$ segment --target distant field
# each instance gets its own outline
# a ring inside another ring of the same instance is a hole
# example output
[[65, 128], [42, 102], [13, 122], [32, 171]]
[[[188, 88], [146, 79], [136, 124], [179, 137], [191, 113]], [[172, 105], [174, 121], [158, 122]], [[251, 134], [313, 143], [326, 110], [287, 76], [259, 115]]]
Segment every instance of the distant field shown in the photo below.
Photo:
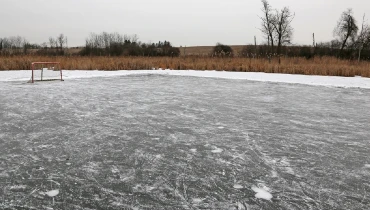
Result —
[[[188, 55], [208, 55], [213, 52], [212, 51], [214, 47], [215, 46], [192, 46], [188, 47], [179, 47], [181, 55], [181, 56]], [[245, 45], [233, 45], [229, 47], [231, 47], [235, 53], [241, 51]]]

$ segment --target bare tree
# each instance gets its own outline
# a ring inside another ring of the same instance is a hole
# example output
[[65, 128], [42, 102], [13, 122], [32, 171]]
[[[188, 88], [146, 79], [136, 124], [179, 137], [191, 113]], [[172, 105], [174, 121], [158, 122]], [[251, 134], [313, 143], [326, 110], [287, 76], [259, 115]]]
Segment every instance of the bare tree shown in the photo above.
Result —
[[17, 37], [13, 37], [14, 42], [13, 43], [15, 44], [15, 48], [18, 49], [22, 50], [20, 49], [22, 49], [23, 38], [20, 36], [15, 36]]
[[334, 30], [334, 35], [339, 37], [341, 43], [340, 54], [342, 54], [343, 50], [347, 45], [347, 43], [350, 38], [355, 39], [356, 35], [357, 35], [358, 29], [357, 23], [353, 15], [353, 13], [352, 9], [347, 9], [347, 10], [343, 12], [339, 20], [335, 29]]
[[66, 36], [65, 38], [64, 34], [60, 34], [56, 39], [57, 44], [58, 44], [61, 51], [63, 51], [63, 47], [66, 42]]
[[271, 53], [273, 52], [274, 46], [274, 40], [273, 35], [275, 30], [273, 24], [274, 17], [272, 13], [271, 7], [268, 2], [267, 0], [261, 0], [261, 1], [263, 5], [262, 12], [264, 13], [262, 17], [259, 18], [262, 20], [262, 28], [260, 29], [265, 36], [266, 36], [268, 44], [269, 47], [271, 42]]
[[23, 53], [26, 54], [28, 53], [28, 49], [29, 49], [31, 45], [30, 44], [24, 37], [22, 42], [23, 48]]
[[137, 43], [139, 39], [139, 36], [136, 34], [134, 34], [134, 36], [133, 34], [131, 38], [132, 42], [133, 43]]
[[277, 9], [276, 12], [273, 18], [272, 23], [276, 37], [275, 37], [278, 43], [277, 46], [277, 54], [280, 55], [281, 53], [281, 49], [282, 45], [286, 43], [290, 43], [290, 39], [292, 38], [293, 33], [293, 29], [291, 25], [291, 23], [293, 20], [296, 14], [292, 14], [289, 8], [285, 7], [279, 11]]
[[359, 34], [356, 43], [357, 41], [359, 53], [358, 54], [358, 59], [359, 63], [361, 59], [361, 54], [362, 50], [364, 47], [369, 41], [370, 35], [369, 37], [370, 31], [370, 30], [369, 26], [365, 20], [365, 15], [364, 13], [362, 24], [361, 30]]
[[42, 50], [43, 49], [47, 49], [47, 43], [45, 42], [44, 41], [41, 45]]
[[54, 38], [50, 37], [49, 36], [49, 41], [50, 47], [51, 49], [55, 47], [56, 45], [57, 47], [57, 42]]

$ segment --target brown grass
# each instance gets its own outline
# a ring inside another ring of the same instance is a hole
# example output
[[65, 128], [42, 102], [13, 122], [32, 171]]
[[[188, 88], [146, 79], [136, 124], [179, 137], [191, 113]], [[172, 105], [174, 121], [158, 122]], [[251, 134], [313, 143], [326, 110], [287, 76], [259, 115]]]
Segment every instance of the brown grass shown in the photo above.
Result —
[[253, 72], [280, 73], [293, 74], [316, 75], [343, 76], [348, 77], [359, 76], [370, 77], [370, 62], [363, 61], [359, 63], [356, 61], [342, 60], [331, 57], [316, 58], [308, 60], [301, 58], [282, 58], [279, 65], [277, 59], [273, 59], [270, 64], [267, 59], [233, 58], [216, 58], [195, 56], [193, 57], [180, 57], [176, 58], [162, 57], [81, 57], [77, 56], [67, 57], [26, 56], [13, 56], [11, 57], [0, 57], [0, 70], [25, 70], [30, 69], [30, 63], [36, 61], [54, 61], [61, 62], [61, 68], [68, 70], [139, 70], [156, 68], [180, 70], [187, 70], [191, 69], [198, 70], [221, 70], [230, 71]]

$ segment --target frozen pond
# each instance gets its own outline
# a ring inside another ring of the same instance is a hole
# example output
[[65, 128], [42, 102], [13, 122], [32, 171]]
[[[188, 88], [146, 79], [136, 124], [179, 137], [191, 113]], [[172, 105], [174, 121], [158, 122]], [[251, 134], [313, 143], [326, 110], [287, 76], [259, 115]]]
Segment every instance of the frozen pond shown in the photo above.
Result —
[[117, 77], [80, 79], [32, 84], [21, 82], [0, 82], [0, 209], [196, 209], [369, 209], [370, 202], [370, 89], [340, 88], [208, 78], [161, 75], [132, 75]]

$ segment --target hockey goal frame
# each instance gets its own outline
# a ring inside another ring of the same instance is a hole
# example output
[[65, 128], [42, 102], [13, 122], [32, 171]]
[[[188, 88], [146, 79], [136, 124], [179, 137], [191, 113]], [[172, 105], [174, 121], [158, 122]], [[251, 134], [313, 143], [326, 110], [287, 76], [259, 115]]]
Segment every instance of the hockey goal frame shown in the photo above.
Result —
[[[49, 65], [54, 65], [52, 64], [60, 66], [60, 62], [32, 62], [31, 64], [31, 68], [32, 74], [30, 82], [33, 83], [36, 81], [53, 81], [57, 80], [64, 81], [63, 78], [63, 76], [62, 69], [60, 69], [56, 70], [60, 72], [60, 78], [52, 79], [47, 79], [43, 80], [41, 76], [41, 80], [35, 80], [35, 73], [34, 73], [36, 69], [35, 70], [35, 65], [40, 65], [38, 64], [44, 65], [42, 64]], [[40, 70], [43, 71], [43, 69]]]

